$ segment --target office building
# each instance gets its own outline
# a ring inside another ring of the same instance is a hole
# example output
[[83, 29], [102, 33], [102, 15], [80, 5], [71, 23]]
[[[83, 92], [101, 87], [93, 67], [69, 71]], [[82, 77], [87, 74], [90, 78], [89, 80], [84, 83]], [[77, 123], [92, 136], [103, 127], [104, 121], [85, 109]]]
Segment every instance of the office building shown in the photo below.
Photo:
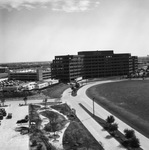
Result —
[[56, 56], [52, 63], [52, 78], [60, 79], [60, 80], [69, 82], [81, 77], [84, 79], [93, 78], [107, 77], [112, 76], [119, 76], [128, 75], [134, 72], [138, 67], [138, 60], [136, 56], [131, 56], [131, 54], [127, 53], [118, 54], [114, 54], [113, 50], [109, 50], [107, 51], [82, 51], [78, 52], [78, 55], [70, 55], [60, 56]]
[[51, 77], [51, 69], [18, 69], [14, 70], [9, 70], [9, 72], [8, 76], [9, 80], [15, 80], [30, 81], [40, 81], [48, 79], [52, 78]]
[[51, 66], [51, 68], [52, 78], [56, 79], [60, 79], [58, 80], [65, 82], [70, 82], [70, 81], [82, 76], [83, 62], [83, 56], [77, 55], [65, 55], [63, 56], [55, 56], [55, 58], [52, 63]]

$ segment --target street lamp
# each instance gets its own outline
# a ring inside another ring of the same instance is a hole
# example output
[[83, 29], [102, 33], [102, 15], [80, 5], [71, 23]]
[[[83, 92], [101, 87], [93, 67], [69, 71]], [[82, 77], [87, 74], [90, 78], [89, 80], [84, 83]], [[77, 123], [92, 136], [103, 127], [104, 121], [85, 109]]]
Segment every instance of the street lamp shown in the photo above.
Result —
[[93, 117], [95, 115], [94, 104], [95, 98], [93, 98]]

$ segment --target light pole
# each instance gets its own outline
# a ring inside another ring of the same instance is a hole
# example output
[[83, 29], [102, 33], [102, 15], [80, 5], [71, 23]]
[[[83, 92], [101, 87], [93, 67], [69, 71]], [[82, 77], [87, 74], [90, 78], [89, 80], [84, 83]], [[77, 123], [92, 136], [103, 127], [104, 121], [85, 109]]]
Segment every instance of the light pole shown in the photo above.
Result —
[[94, 105], [95, 98], [93, 98], [93, 118], [95, 114]]

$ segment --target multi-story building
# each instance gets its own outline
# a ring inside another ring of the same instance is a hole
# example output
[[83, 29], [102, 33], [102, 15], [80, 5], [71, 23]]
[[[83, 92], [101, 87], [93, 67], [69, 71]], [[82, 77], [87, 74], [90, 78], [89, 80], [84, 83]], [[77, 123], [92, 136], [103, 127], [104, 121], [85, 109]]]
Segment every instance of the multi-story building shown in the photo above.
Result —
[[51, 68], [52, 78], [59, 79], [61, 80], [59, 81], [62, 81], [67, 82], [75, 79], [82, 76], [83, 60], [83, 56], [77, 55], [65, 55], [63, 56], [55, 56], [55, 58], [52, 63], [51, 66]]
[[8, 67], [0, 67], [0, 78], [7, 78], [8, 76], [8, 69], [9, 71]]
[[132, 56], [132, 61], [133, 65], [132, 63], [133, 69], [133, 73], [137, 71], [138, 69], [138, 64], [139, 66], [138, 61], [138, 57], [136, 56]]
[[134, 72], [137, 68], [137, 58], [136, 56], [132, 56], [128, 53], [116, 54], [113, 53], [113, 50], [109, 50], [107, 51], [82, 51], [78, 52], [78, 55], [70, 55], [60, 56], [56, 56], [52, 64], [52, 78], [61, 79], [59, 80], [66, 81], [70, 81], [74, 80], [79, 77], [81, 77], [85, 79], [90, 78], [95, 78], [104, 77], [115, 76], [128, 75]]
[[83, 67], [84, 65], [83, 77], [86, 78], [94, 78], [103, 77], [114, 76], [129, 75], [137, 69], [137, 57], [131, 56], [132, 55], [128, 53], [116, 54], [113, 53], [113, 50], [108, 50], [110, 51], [84, 51], [78, 52], [78, 55], [83, 55], [84, 60]]
[[51, 77], [51, 70], [49, 69], [17, 69], [15, 70], [9, 70], [9, 74], [8, 76], [9, 80], [15, 80], [30, 81], [40, 81], [48, 79], [52, 78]]

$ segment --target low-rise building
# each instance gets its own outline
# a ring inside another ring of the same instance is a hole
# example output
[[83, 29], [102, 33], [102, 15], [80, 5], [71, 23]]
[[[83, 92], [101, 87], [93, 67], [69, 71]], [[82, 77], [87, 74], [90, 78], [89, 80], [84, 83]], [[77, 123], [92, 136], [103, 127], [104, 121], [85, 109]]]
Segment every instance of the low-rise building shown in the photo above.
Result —
[[8, 76], [9, 80], [15, 80], [30, 81], [42, 81], [48, 79], [52, 78], [51, 77], [51, 69], [19, 69], [15, 70], [9, 70], [9, 74]]

